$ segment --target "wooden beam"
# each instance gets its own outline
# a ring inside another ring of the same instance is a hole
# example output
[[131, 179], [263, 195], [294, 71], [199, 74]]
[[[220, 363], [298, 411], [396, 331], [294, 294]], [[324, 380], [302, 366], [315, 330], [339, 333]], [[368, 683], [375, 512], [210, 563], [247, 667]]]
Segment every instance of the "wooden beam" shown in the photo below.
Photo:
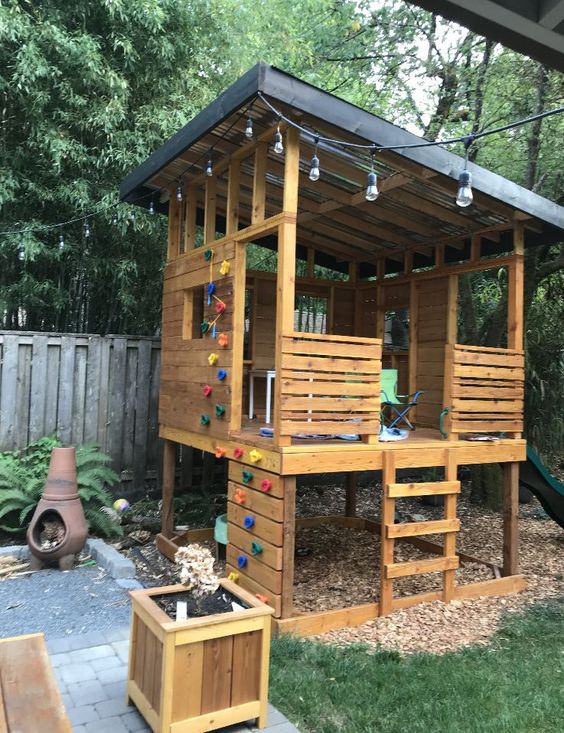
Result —
[[350, 517], [356, 517], [357, 483], [357, 474], [354, 472], [347, 472], [345, 480], [345, 489], [346, 493], [345, 502], [345, 516]]
[[186, 190], [184, 233], [184, 253], [191, 251], [195, 248], [196, 240], [196, 224], [197, 202], [197, 190], [192, 186], [188, 186]]
[[281, 602], [282, 606], [282, 610], [281, 614], [282, 618], [288, 618], [292, 615], [293, 609], [294, 577], [295, 535], [296, 476], [284, 477], [284, 489], [283, 548], [282, 597]]
[[395, 499], [389, 497], [389, 486], [395, 482], [396, 477], [395, 456], [392, 451], [385, 451], [383, 458], [381, 509], [380, 513], [381, 521], [380, 535], [381, 541], [380, 564], [380, 590], [379, 611], [381, 616], [387, 615], [392, 611], [393, 599], [393, 581], [388, 575], [388, 567], [394, 564], [394, 549], [395, 543], [393, 538], [388, 538], [387, 527], [394, 524], [395, 518]]
[[170, 261], [178, 257], [179, 253], [180, 221], [181, 211], [181, 202], [177, 201], [176, 197], [171, 195], [169, 202], [168, 231], [167, 261]]
[[162, 494], [161, 525], [161, 533], [167, 538], [171, 538], [174, 533], [174, 511], [173, 507], [175, 478], [176, 444], [170, 440], [164, 440], [163, 463]]
[[238, 241], [235, 245], [235, 253], [233, 273], [233, 291], [234, 295], [233, 312], [233, 322], [231, 338], [232, 343], [231, 398], [231, 408], [229, 418], [229, 433], [238, 432], [241, 428], [243, 405], [243, 365], [244, 343], [245, 297], [246, 265], [246, 245]]
[[254, 166], [253, 186], [252, 207], [252, 216], [251, 223], [256, 223], [262, 221], [265, 217], [266, 195], [266, 177], [268, 150], [268, 143], [265, 141], [258, 143], [255, 153]]
[[226, 208], [227, 212], [226, 223], [226, 236], [238, 231], [239, 219], [240, 176], [240, 160], [234, 158], [231, 162], [229, 167], [227, 201]]
[[[456, 580], [455, 569], [449, 569], [444, 571], [443, 577], [444, 581], [443, 586], [443, 600], [446, 604], [453, 599], [456, 585]], [[447, 449], [445, 457], [445, 481], [457, 482], [457, 472], [458, 466], [456, 458], [456, 451]], [[444, 495], [444, 516], [445, 520], [454, 522], [457, 518], [457, 493]], [[456, 543], [457, 533], [454, 532], [445, 534], [443, 542], [443, 558], [453, 557], [456, 553]]]
[[503, 463], [503, 567], [502, 572], [504, 576], [516, 575], [519, 570], [518, 541], [519, 477], [519, 462]]
[[204, 244], [207, 245], [215, 242], [216, 232], [216, 199], [217, 177], [214, 175], [205, 179], [205, 201], [204, 224]]

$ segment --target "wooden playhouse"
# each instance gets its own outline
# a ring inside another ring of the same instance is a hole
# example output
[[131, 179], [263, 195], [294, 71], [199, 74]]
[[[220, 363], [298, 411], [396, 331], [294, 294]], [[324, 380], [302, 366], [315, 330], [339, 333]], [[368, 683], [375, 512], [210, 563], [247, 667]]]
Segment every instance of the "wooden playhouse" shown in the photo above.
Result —
[[[185, 539], [174, 534], [173, 510], [175, 444], [191, 446], [229, 460], [227, 563], [244, 587], [273, 605], [279, 629], [312, 632], [356, 623], [423, 601], [519, 592], [526, 582], [518, 572], [518, 465], [526, 456], [522, 435], [524, 386], [523, 313], [524, 249], [564, 239], [564, 209], [472, 163], [473, 205], [459, 209], [454, 201], [463, 160], [439, 147], [409, 148], [421, 139], [383, 120], [261, 62], [249, 71], [126, 178], [121, 187], [121, 199], [168, 214], [168, 255], [164, 278], [159, 434], [165, 441], [161, 549], [170, 556]], [[370, 470], [382, 470], [380, 525], [380, 590], [378, 602], [310, 616], [293, 612], [296, 477], [305, 474], [347, 472], [347, 526], [366, 526], [365, 520], [353, 518], [355, 474]], [[459, 466], [500, 462], [504, 471], [503, 562], [501, 577], [461, 587], [456, 584]], [[507, 278], [507, 328], [497, 349], [458, 343], [458, 287], [461, 276], [503, 267]], [[397, 369], [399, 393], [425, 392], [408, 415], [416, 427], [404, 441], [381, 442], [381, 369]], [[403, 496], [444, 495], [444, 518], [432, 521], [396, 523], [395, 501]], [[442, 573], [442, 589], [399, 598], [394, 593], [394, 581], [407, 575]], [[443, 543], [425, 543], [432, 556], [416, 562], [395, 562], [396, 543], [421, 541], [439, 533]], [[398, 468], [441, 468], [441, 479], [412, 484], [397, 481]], [[256, 260], [257, 246], [276, 261], [276, 273], [248, 268], [250, 243]], [[373, 162], [378, 176], [378, 199], [366, 201], [366, 181]], [[321, 166], [318, 181], [310, 178], [310, 162], [316, 151]], [[495, 435], [496, 441], [481, 444], [465, 439], [475, 433]], [[389, 323], [395, 318], [405, 329], [394, 343]], [[376, 146], [371, 149], [346, 147], [337, 141]], [[407, 146], [383, 152], [380, 146]]]

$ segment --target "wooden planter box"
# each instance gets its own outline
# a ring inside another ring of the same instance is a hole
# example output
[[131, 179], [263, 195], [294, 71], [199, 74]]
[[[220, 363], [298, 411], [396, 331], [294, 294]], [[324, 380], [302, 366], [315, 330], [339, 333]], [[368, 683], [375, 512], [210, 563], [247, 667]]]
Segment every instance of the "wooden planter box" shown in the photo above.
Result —
[[130, 592], [132, 600], [132, 622], [127, 691], [128, 700], [135, 704], [155, 733], [202, 733], [256, 718], [259, 729], [267, 723], [267, 709], [271, 618], [273, 609], [257, 600], [254, 596], [228, 580], [221, 580], [221, 586], [251, 607], [247, 609], [177, 622], [170, 619], [151, 597], [185, 590], [182, 585], [177, 585]]

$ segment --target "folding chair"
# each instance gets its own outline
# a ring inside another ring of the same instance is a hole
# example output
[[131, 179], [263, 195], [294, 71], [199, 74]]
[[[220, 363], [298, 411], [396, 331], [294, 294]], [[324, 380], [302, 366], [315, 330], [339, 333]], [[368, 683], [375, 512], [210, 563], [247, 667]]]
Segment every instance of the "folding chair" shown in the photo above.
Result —
[[[419, 397], [424, 393], [424, 389], [409, 395], [397, 395], [397, 389], [398, 373], [397, 369], [383, 369], [381, 372], [381, 408], [389, 407], [392, 413], [392, 421], [386, 427], [390, 429], [395, 427], [402, 422], [407, 426], [409, 430], [415, 430], [415, 428], [407, 416], [409, 410], [417, 404]], [[408, 402], [402, 402], [400, 398], [406, 399]]]

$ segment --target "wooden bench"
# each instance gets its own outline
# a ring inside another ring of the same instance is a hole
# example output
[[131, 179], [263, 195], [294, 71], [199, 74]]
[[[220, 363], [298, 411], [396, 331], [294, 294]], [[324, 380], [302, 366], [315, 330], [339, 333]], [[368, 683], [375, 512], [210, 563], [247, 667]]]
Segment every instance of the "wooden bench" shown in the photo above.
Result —
[[48, 656], [43, 634], [34, 634], [0, 640], [0, 733], [72, 733], [72, 728], [67, 716]]

